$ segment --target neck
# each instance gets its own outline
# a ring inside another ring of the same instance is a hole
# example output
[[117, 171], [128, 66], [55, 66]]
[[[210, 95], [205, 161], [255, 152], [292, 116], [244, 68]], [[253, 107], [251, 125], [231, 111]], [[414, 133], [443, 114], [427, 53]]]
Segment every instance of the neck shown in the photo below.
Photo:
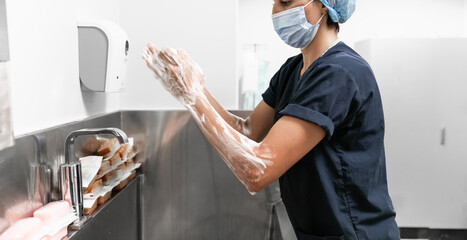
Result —
[[[315, 38], [313, 40], [306, 48], [301, 50], [303, 57], [303, 69], [302, 67], [301, 76], [312, 63], [322, 55], [337, 38], [337, 32], [333, 29], [329, 28], [323, 23], [319, 28]], [[323, 21], [324, 22], [324, 18]]]

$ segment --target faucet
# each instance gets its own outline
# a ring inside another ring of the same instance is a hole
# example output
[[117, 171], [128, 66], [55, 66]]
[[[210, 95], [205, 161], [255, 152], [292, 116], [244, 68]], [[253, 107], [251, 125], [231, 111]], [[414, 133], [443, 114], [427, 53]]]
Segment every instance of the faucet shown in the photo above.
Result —
[[65, 163], [61, 165], [60, 174], [61, 174], [60, 185], [60, 192], [62, 199], [66, 199], [68, 193], [69, 193], [71, 202], [74, 212], [78, 218], [78, 222], [82, 220], [84, 216], [83, 201], [82, 182], [81, 163], [76, 159], [74, 145], [75, 141], [79, 136], [90, 135], [110, 134], [116, 136], [120, 143], [121, 144], [128, 143], [128, 137], [123, 131], [117, 128], [96, 128], [94, 129], [84, 129], [73, 131], [66, 137], [65, 144]]

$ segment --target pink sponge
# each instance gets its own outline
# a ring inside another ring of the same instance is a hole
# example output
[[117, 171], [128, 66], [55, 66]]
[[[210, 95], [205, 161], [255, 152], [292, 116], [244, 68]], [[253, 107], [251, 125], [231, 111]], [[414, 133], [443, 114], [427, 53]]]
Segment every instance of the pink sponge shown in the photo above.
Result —
[[8, 229], [0, 236], [0, 240], [18, 240], [27, 239], [27, 237], [31, 232], [35, 232], [36, 231], [42, 226], [42, 221], [38, 218], [33, 217], [31, 218], [25, 218], [17, 221]]
[[68, 202], [63, 200], [61, 201], [51, 202], [44, 206], [34, 211], [33, 216], [38, 218], [42, 220], [45, 223], [59, 219], [63, 217], [72, 211], [72, 210]]

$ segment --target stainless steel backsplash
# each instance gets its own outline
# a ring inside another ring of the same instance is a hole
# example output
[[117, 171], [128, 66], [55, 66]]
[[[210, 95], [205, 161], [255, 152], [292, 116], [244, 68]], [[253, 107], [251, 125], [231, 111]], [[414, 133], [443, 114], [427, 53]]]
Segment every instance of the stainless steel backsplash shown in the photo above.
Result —
[[[64, 160], [64, 141], [69, 132], [83, 128], [117, 127], [126, 132], [128, 136], [134, 138], [138, 154], [136, 160], [143, 163], [142, 168], [144, 175], [142, 213], [143, 211], [143, 239], [280, 239], [278, 230], [271, 234], [270, 217], [271, 208], [264, 191], [252, 196], [247, 191], [228, 168], [214, 149], [209, 144], [187, 111], [123, 111], [92, 118], [16, 138], [16, 145], [0, 152], [0, 218], [4, 217], [7, 210], [19, 202], [40, 201], [40, 197], [45, 194], [38, 182], [36, 174], [30, 170], [32, 166], [39, 164], [50, 166], [53, 173], [52, 190], [48, 193], [53, 200], [58, 200], [58, 167]], [[236, 114], [244, 115], [248, 112], [236, 112]], [[80, 142], [76, 142], [77, 149], [79, 149]], [[81, 139], [81, 143], [86, 139]]]
[[[71, 131], [84, 128], [105, 127], [114, 127], [121, 128], [121, 112], [117, 112], [108, 115], [92, 118], [41, 131], [18, 137], [15, 140], [15, 145], [0, 152], [0, 218], [4, 218], [6, 214], [21, 215], [21, 211], [26, 211], [25, 207], [35, 205], [34, 202], [41, 202], [46, 197], [41, 195], [48, 194], [52, 200], [59, 200], [58, 187], [58, 171], [59, 167], [64, 161], [64, 142], [66, 137]], [[36, 166], [48, 166], [51, 170], [51, 189], [43, 189], [45, 180], [40, 178], [39, 174], [36, 170]], [[19, 204], [24, 204], [21, 208], [11, 209]], [[82, 143], [85, 139], [84, 138], [79, 141], [78, 145]]]

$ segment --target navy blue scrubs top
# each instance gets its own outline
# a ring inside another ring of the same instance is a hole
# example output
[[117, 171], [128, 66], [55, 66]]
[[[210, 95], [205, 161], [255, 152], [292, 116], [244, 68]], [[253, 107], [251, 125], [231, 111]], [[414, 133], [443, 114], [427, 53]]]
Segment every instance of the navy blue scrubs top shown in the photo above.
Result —
[[339, 42], [311, 65], [300, 78], [300, 72], [304, 62], [301, 54], [289, 59], [273, 77], [269, 87], [263, 95], [264, 101], [275, 110], [275, 123], [284, 115], [295, 117], [319, 125], [326, 133], [326, 137], [282, 176], [279, 180], [282, 198], [298, 239], [372, 239], [400, 239], [392, 203], [388, 193], [383, 139], [384, 135], [384, 121], [382, 105], [379, 90], [373, 73], [367, 62], [343, 42]]

